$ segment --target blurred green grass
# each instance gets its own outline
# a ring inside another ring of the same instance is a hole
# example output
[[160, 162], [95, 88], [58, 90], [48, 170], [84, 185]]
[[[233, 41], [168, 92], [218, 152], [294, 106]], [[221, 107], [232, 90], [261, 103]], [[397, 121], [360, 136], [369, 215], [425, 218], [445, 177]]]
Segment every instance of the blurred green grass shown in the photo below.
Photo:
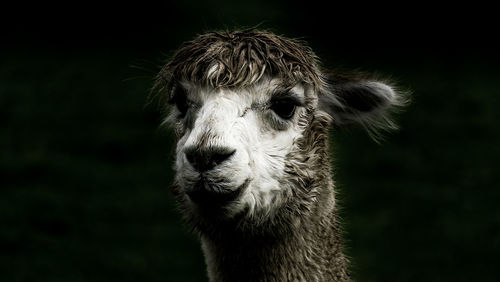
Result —
[[[145, 106], [154, 70], [142, 72], [130, 67], [131, 62], [144, 54], [126, 53], [103, 52], [60, 54], [48, 52], [28, 55], [15, 52], [0, 62], [0, 281], [206, 281], [204, 261], [197, 240], [182, 224], [168, 187], [172, 179], [172, 139], [158, 130], [160, 115], [154, 106]], [[498, 188], [499, 126], [498, 71], [485, 62], [472, 59], [453, 67], [430, 60], [414, 61], [408, 64], [376, 61], [367, 66], [381, 72], [397, 74], [401, 84], [414, 91], [413, 103], [398, 119], [402, 129], [388, 136], [382, 145], [375, 144], [357, 127], [332, 132], [332, 150], [345, 230], [347, 251], [353, 262], [352, 270], [357, 281], [497, 281], [500, 245], [500, 192]], [[332, 62], [346, 62], [345, 58], [325, 57], [325, 66]]]

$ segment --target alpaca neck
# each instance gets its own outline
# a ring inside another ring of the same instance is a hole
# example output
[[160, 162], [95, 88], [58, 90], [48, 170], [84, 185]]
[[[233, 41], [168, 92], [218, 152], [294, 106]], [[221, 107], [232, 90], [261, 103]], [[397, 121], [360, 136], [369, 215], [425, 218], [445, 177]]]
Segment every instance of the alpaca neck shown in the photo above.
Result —
[[[347, 261], [342, 253], [339, 225], [336, 218], [334, 205], [330, 204], [331, 209], [315, 208], [314, 214], [307, 218], [302, 219], [291, 232], [272, 238], [263, 236], [240, 238], [228, 233], [226, 239], [213, 240], [202, 236], [202, 245], [206, 260], [210, 281], [348, 281], [347, 266]], [[334, 203], [332, 191], [330, 200]]]

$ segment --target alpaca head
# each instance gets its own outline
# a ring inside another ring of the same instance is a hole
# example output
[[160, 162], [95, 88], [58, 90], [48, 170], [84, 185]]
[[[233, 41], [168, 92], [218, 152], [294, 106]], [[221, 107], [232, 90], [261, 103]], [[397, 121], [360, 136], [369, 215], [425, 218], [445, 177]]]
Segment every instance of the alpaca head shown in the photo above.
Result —
[[354, 78], [321, 72], [313, 52], [301, 42], [284, 38], [271, 33], [251, 30], [221, 33], [208, 33], [184, 44], [163, 68], [158, 76], [157, 84], [166, 94], [171, 105], [166, 122], [174, 128], [177, 136], [174, 193], [188, 221], [202, 233], [223, 226], [238, 229], [251, 225], [255, 231], [256, 226], [281, 221], [293, 221], [293, 217], [307, 212], [320, 195], [318, 188], [320, 184], [331, 186], [327, 141], [328, 127], [354, 122], [360, 122], [373, 133], [376, 129], [394, 127], [385, 113], [393, 106], [401, 105], [401, 100], [392, 88], [383, 82], [363, 77]]

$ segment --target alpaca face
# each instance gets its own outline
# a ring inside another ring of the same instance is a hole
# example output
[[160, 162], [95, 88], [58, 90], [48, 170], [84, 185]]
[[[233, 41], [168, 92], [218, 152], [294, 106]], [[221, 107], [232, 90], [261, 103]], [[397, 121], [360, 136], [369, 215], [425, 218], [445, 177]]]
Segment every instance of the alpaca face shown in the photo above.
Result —
[[299, 84], [293, 85], [284, 85], [280, 79], [265, 78], [253, 85], [236, 89], [200, 87], [188, 82], [181, 82], [174, 89], [174, 98], [176, 106], [171, 112], [170, 119], [174, 123], [179, 137], [176, 149], [176, 160], [175, 164], [177, 192], [183, 204], [191, 212], [198, 215], [214, 214], [220, 217], [230, 218], [240, 214], [251, 217], [257, 214], [269, 213], [290, 194], [286, 185], [282, 185], [286, 177], [285, 169], [290, 153], [297, 149], [297, 139], [303, 135], [307, 121], [311, 116], [311, 109], [317, 105], [317, 97], [310, 88]]
[[376, 139], [379, 131], [397, 128], [387, 113], [392, 109], [397, 109], [406, 104], [405, 97], [384, 81], [367, 75], [348, 75], [322, 71], [312, 50], [301, 42], [261, 31], [248, 30], [229, 32], [213, 32], [202, 35], [184, 44], [158, 74], [155, 87], [162, 96], [168, 97], [171, 106], [170, 114], [165, 123], [174, 126], [178, 140], [176, 152], [174, 193], [190, 225], [207, 234], [214, 234], [236, 229], [256, 231], [258, 225], [263, 226], [262, 230], [274, 230], [277, 223], [295, 224], [298, 214], [309, 211], [318, 197], [317, 187], [332, 187], [327, 145], [328, 128], [332, 123], [338, 126], [359, 122]]

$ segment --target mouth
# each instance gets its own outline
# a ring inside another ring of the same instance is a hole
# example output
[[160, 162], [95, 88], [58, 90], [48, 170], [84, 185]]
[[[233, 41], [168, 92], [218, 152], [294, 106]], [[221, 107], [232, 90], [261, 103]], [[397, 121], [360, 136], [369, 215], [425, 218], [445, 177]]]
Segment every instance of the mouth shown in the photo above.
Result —
[[248, 178], [239, 186], [235, 189], [231, 189], [222, 185], [214, 184], [210, 183], [203, 178], [197, 182], [192, 189], [185, 192], [191, 200], [195, 203], [200, 206], [211, 207], [223, 207], [239, 198], [250, 184], [250, 178]]

